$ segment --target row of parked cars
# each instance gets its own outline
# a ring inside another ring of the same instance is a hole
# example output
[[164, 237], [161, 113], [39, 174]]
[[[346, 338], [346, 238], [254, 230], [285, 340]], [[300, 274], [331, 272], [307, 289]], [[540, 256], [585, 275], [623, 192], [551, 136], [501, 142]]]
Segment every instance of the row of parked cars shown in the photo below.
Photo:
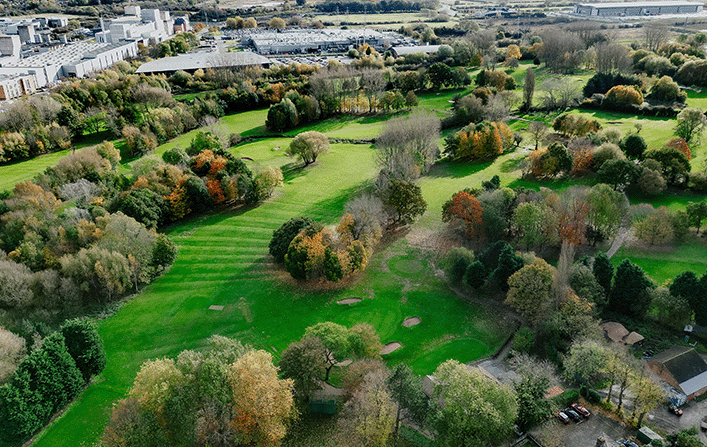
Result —
[[572, 403], [568, 408], [558, 411], [555, 414], [558, 419], [565, 424], [568, 424], [571, 420], [576, 422], [583, 418], [588, 418], [592, 415], [586, 408], [576, 403]]

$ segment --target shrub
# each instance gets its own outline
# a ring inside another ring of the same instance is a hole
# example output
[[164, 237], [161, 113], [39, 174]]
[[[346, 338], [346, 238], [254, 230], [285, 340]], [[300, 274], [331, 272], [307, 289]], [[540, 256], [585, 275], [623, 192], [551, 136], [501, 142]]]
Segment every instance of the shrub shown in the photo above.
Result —
[[553, 129], [558, 132], [566, 136], [584, 136], [591, 132], [596, 132], [600, 130], [601, 126], [597, 120], [591, 120], [582, 115], [563, 113], [553, 120]]
[[186, 152], [182, 149], [178, 147], [174, 147], [164, 152], [162, 156], [163, 161], [169, 164], [181, 166], [187, 166], [189, 163], [189, 157]]
[[642, 93], [636, 87], [632, 86], [619, 85], [611, 88], [607, 93], [605, 100], [615, 104], [624, 105], [641, 105], [644, 99]]
[[463, 279], [469, 265], [474, 260], [473, 252], [463, 247], [458, 247], [451, 250], [447, 256], [445, 274], [447, 280], [454, 284], [460, 283]]
[[621, 142], [620, 146], [628, 158], [633, 159], [642, 159], [644, 153], [647, 149], [647, 145], [643, 137], [637, 134], [630, 134]]
[[514, 334], [513, 349], [519, 352], [526, 353], [531, 352], [534, 347], [535, 343], [536, 335], [532, 329], [528, 327], [522, 327]]
[[635, 75], [631, 75], [617, 74], [613, 75], [609, 73], [597, 73], [589, 80], [583, 89], [584, 96], [588, 98], [597, 93], [604, 95], [613, 87], [619, 85], [633, 85], [640, 89], [642, 86], [642, 81], [640, 77]]
[[696, 60], [694, 61], [689, 61], [682, 65], [674, 76], [675, 81], [683, 85], [694, 86], [707, 86], [707, 60]]
[[651, 89], [649, 96], [652, 99], [663, 102], [671, 102], [675, 101], [684, 102], [686, 98], [686, 95], [680, 91], [678, 84], [669, 76], [663, 76]]

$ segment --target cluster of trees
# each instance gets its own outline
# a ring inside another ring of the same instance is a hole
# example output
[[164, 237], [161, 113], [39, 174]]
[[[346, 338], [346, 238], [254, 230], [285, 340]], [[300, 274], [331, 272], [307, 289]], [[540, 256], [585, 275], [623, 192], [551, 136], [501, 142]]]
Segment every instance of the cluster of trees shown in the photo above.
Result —
[[269, 353], [244, 346], [240, 342], [221, 336], [211, 336], [208, 349], [199, 352], [187, 350], [180, 353], [176, 360], [168, 358], [147, 361], [140, 368], [126, 399], [120, 401], [114, 409], [102, 438], [103, 444], [110, 447], [147, 445], [155, 446], [210, 445], [278, 445], [286, 433], [288, 424], [296, 415], [293, 394], [293, 380], [281, 379]]
[[437, 9], [437, 3], [433, 0], [387, 0], [372, 5], [365, 2], [351, 0], [347, 1], [334, 0], [316, 4], [317, 9], [323, 12], [330, 13], [377, 13], [419, 11], [422, 9]]
[[492, 159], [502, 154], [505, 150], [509, 150], [517, 142], [514, 138], [514, 134], [506, 124], [502, 122], [489, 122], [485, 121], [478, 124], [467, 126], [449, 137], [445, 141], [445, 151], [451, 159], [461, 161], [472, 161], [488, 159]]
[[522, 188], [498, 188], [498, 182], [485, 182], [483, 190], [468, 189], [456, 193], [443, 206], [443, 220], [472, 238], [484, 238], [490, 241], [511, 240], [528, 249], [539, 248], [544, 251], [547, 246], [559, 246], [564, 240], [578, 245], [596, 243], [616, 235], [629, 208], [625, 197], [605, 184], [599, 184], [591, 188], [584, 186], [573, 187], [558, 193], [550, 190], [533, 191]]
[[62, 409], [78, 395], [93, 376], [99, 374], [105, 366], [106, 359], [102, 341], [93, 322], [84, 319], [66, 321], [58, 331], [44, 339], [41, 344], [25, 356], [7, 382], [0, 387], [0, 440], [3, 445], [19, 446], [40, 429], [56, 413]]
[[[597, 124], [580, 115], [562, 114], [555, 119], [553, 126], [559, 133], [576, 136], [565, 143], [556, 142], [547, 147], [539, 147], [528, 156], [525, 169], [527, 175], [538, 177], [556, 177], [562, 175], [580, 175], [595, 172], [599, 181], [612, 185], [617, 190], [631, 188], [645, 195], [657, 195], [668, 187], [692, 188], [702, 191], [704, 187], [704, 173], [698, 172], [690, 174], [691, 145], [698, 141], [704, 131], [707, 121], [701, 110], [687, 108], [679, 114], [675, 129], [676, 138], [672, 139], [662, 148], [649, 149], [640, 133], [631, 133], [623, 137], [618, 129], [612, 128], [597, 132]], [[531, 123], [528, 130], [538, 146], [547, 133], [547, 128], [541, 123]]]
[[176, 247], [167, 237], [156, 232], [155, 228], [193, 213], [206, 211], [221, 203], [255, 203], [270, 196], [283, 179], [279, 168], [267, 168], [254, 175], [242, 161], [223, 149], [218, 137], [204, 130], [196, 135], [187, 151], [174, 148], [163, 153], [163, 160], [148, 156], [132, 164], [131, 176], [118, 174], [119, 153], [110, 142], [66, 156], [55, 166], [49, 168], [34, 181], [20, 183], [3, 200], [0, 221], [0, 247], [3, 251], [0, 269], [3, 280], [0, 289], [0, 302], [3, 308], [17, 313], [36, 312], [48, 316], [56, 313], [80, 311], [83, 307], [112, 301], [150, 281], [171, 265], [176, 256]]

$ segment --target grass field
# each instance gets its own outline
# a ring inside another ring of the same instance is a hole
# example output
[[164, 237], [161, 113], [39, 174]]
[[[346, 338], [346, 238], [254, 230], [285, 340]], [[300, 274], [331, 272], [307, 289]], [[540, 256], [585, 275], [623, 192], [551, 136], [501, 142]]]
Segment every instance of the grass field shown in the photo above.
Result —
[[[385, 357], [389, 363], [407, 362], [421, 375], [433, 371], [439, 363], [451, 358], [466, 362], [491, 354], [507, 337], [511, 323], [485, 307], [457, 297], [435, 273], [433, 262], [439, 257], [424, 243], [445, 225], [441, 222], [441, 206], [457, 190], [480, 187], [481, 182], [499, 174], [503, 186], [548, 187], [559, 190], [580, 183], [592, 184], [592, 179], [533, 182], [519, 179], [524, 150], [504, 154], [493, 162], [462, 164], [440, 161], [419, 182], [429, 210], [407, 233], [386, 241], [370, 261], [368, 269], [349, 283], [321, 290], [303, 288], [270, 263], [266, 248], [273, 230], [289, 218], [305, 214], [331, 225], [342, 215], [344, 203], [369, 185], [376, 172], [373, 149], [369, 145], [333, 144], [330, 153], [306, 169], [285, 154], [290, 138], [263, 138], [231, 148], [235, 155], [252, 159], [251, 167], [282, 166], [286, 183], [272, 199], [253, 209], [224, 209], [211, 215], [192, 218], [164, 229], [179, 246], [179, 256], [172, 269], [99, 325], [110, 360], [105, 371], [81, 397], [35, 441], [35, 446], [90, 445], [99, 437], [114, 401], [125, 395], [140, 364], [147, 359], [178, 354], [182, 349], [200, 349], [212, 333], [231, 336], [278, 356], [292, 340], [299, 339], [307, 326], [323, 321], [333, 321], [350, 326], [363, 321], [374, 325], [384, 343], [398, 341], [403, 347]], [[707, 269], [703, 243], [682, 246], [671, 252], [622, 248], [612, 259], [616, 263], [629, 256], [660, 283], [688, 267], [700, 273]], [[289, 137], [306, 130], [318, 130], [333, 138], [375, 138], [390, 117], [374, 115], [332, 118], [286, 132]], [[669, 140], [673, 121], [591, 111], [574, 111], [598, 118], [604, 127], [618, 126], [625, 134], [634, 129], [634, 123], [644, 124], [641, 133], [653, 148]], [[244, 136], [271, 136], [264, 126], [267, 109], [227, 116], [216, 126], [221, 134], [239, 133]], [[471, 89], [419, 94], [420, 107], [444, 115], [455, 93], [468, 93]], [[651, 200], [652, 204], [680, 208], [698, 197], [687, 194], [667, 194]], [[187, 147], [195, 134], [194, 130], [155, 149], [158, 156], [170, 147]], [[401, 322], [409, 316], [420, 316], [422, 323], [406, 329]], [[337, 300], [354, 297], [364, 298], [354, 305], [338, 305]], [[0, 179], [10, 185], [13, 181], [5, 178], [16, 171], [0, 169]], [[224, 305], [224, 311], [208, 310], [210, 305]], [[536, 118], [552, 122], [553, 114]], [[522, 122], [514, 122], [514, 129], [524, 128]], [[692, 165], [706, 157], [699, 153]]]
[[[261, 140], [235, 148], [238, 155], [251, 157], [255, 163], [283, 166], [288, 174], [286, 184], [274, 198], [256, 208], [245, 210], [226, 210], [175, 225], [166, 231], [179, 246], [179, 256], [172, 268], [136, 298], [126, 303], [116, 315], [102, 322], [100, 328], [108, 354], [108, 366], [95, 385], [36, 441], [36, 446], [76, 445], [89, 444], [99, 436], [113, 401], [124, 394], [132, 382], [138, 367], [146, 359], [164, 356], [174, 356], [183, 349], [201, 347], [212, 333], [232, 336], [277, 355], [292, 341], [301, 337], [306, 327], [317, 322], [330, 320], [350, 326], [360, 322], [368, 322], [376, 328], [383, 342], [399, 341], [404, 347], [386, 357], [392, 363], [408, 361], [418, 373], [430, 373], [441, 362], [449, 358], [468, 361], [488, 355], [498, 348], [507, 335], [505, 323], [480, 306], [457, 297], [433, 271], [426, 254], [402, 237], [391, 241], [372, 258], [369, 268], [349, 286], [321, 291], [304, 290], [268, 262], [267, 247], [272, 231], [289, 218], [304, 214], [332, 224], [342, 213], [344, 203], [368, 184], [376, 172], [372, 147], [365, 145], [333, 145], [331, 152], [315, 165], [303, 170], [281, 152], [273, 150], [273, 144], [281, 145], [281, 140]], [[420, 316], [422, 323], [409, 329], [402, 326], [403, 318]], [[361, 296], [364, 301], [348, 306], [337, 305], [337, 300]], [[211, 304], [225, 305], [223, 312], [208, 310]]]

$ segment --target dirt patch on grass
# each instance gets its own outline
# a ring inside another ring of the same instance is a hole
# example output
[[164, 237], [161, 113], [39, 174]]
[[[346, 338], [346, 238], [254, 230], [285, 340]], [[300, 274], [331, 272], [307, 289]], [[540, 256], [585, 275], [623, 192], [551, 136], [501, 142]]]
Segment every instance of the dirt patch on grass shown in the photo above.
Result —
[[411, 327], [420, 324], [421, 320], [420, 317], [414, 316], [416, 317], [412, 317], [406, 318], [403, 322], [403, 326], [406, 327]]
[[363, 300], [361, 299], [363, 298], [348, 298], [344, 299], [337, 301], [337, 304], [344, 305], [348, 305], [357, 303]]
[[392, 342], [387, 344], [379, 351], [380, 355], [386, 355], [391, 353], [402, 347], [401, 343], [397, 342]]

